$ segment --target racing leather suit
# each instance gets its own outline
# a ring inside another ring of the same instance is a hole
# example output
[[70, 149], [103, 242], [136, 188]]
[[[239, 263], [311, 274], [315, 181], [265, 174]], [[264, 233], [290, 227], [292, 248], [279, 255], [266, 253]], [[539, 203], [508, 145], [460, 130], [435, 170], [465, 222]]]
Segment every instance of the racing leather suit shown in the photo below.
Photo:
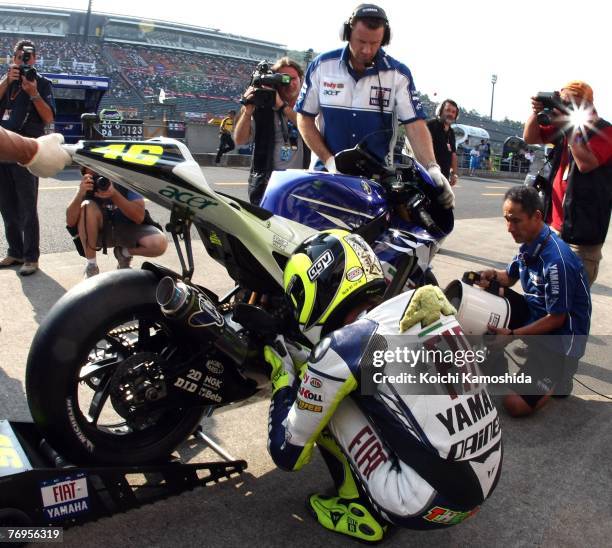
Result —
[[[400, 395], [394, 385], [379, 383], [371, 396], [362, 393], [362, 372], [372, 363], [373, 349], [391, 348], [394, 336], [396, 341], [411, 301], [416, 291], [404, 293], [376, 307], [361, 319], [330, 334], [315, 347], [298, 374], [274, 391], [269, 416], [269, 451], [275, 463], [285, 470], [298, 470], [310, 460], [315, 442], [326, 446], [326, 439], [331, 435], [347, 459], [360, 492], [382, 518], [394, 524], [415, 529], [431, 529], [459, 523], [477, 511], [480, 504], [492, 493], [500, 476], [503, 450], [497, 413], [485, 388], [479, 384], [458, 394], [440, 384], [439, 395], [423, 394]], [[443, 339], [449, 334], [462, 338], [463, 334], [454, 316], [448, 315], [424, 329], [418, 322], [405, 332], [407, 342], [420, 336], [419, 345]], [[436, 364], [419, 364], [435, 370]]]

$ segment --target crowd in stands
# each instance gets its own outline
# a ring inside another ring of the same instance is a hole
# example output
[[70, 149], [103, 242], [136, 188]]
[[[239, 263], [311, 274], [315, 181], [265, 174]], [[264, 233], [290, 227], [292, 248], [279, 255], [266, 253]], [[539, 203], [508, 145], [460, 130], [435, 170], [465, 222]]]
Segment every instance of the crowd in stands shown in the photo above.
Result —
[[[106, 43], [96, 40], [86, 43], [70, 39], [37, 39], [37, 65], [42, 72], [48, 72], [106, 76], [111, 77], [111, 87], [101, 106], [134, 106], [141, 108], [147, 96], [157, 96], [163, 88], [166, 98], [177, 98], [177, 112], [181, 112], [181, 102], [191, 111], [206, 113], [211, 117], [235, 106], [248, 82], [256, 63], [252, 61], [228, 58], [190, 51], [155, 49], [139, 46]], [[0, 40], [0, 46], [5, 52], [5, 63], [11, 62], [13, 47], [19, 36], [2, 36]]]
[[135, 46], [127, 49], [123, 46], [115, 45], [107, 48], [108, 53], [115, 59], [117, 65], [131, 84], [142, 91], [146, 95], [158, 95], [161, 88], [167, 97], [214, 98], [235, 102], [239, 99], [254, 67], [255, 63], [228, 58], [215, 57], [211, 55], [189, 52], [157, 50]]

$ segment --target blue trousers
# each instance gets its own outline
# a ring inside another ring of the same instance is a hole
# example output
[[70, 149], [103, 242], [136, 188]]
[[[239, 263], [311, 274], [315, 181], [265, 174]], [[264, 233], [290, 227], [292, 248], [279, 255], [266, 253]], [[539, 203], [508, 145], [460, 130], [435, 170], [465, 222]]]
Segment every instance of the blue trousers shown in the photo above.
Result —
[[22, 259], [27, 262], [37, 262], [40, 254], [39, 244], [40, 236], [37, 209], [38, 187], [38, 178], [22, 167], [16, 164], [0, 164], [0, 212], [4, 221], [5, 233], [8, 245], [8, 255], [15, 258]]

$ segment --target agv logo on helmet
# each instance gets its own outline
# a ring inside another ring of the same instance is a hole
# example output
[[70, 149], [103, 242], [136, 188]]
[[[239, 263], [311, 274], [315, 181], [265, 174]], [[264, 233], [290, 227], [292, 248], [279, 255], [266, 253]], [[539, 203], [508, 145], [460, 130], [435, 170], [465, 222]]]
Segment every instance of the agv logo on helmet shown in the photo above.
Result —
[[313, 264], [308, 270], [307, 273], [308, 277], [311, 282], [315, 281], [334, 261], [334, 256], [330, 250], [326, 250]]

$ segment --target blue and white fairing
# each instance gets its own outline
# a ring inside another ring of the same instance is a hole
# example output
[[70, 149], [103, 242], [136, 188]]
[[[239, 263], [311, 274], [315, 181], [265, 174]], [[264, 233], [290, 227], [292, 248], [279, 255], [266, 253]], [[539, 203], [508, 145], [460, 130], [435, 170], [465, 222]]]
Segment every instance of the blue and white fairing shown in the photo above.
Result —
[[[392, 207], [387, 198], [387, 191], [377, 182], [361, 177], [323, 172], [296, 170], [274, 171], [260, 205], [273, 213], [293, 220], [317, 230], [341, 228], [351, 231], [385, 213], [389, 213], [389, 227], [378, 236], [372, 246], [374, 251], [381, 261], [388, 282], [392, 279], [402, 255], [407, 253], [415, 257], [421, 274], [425, 272], [444, 238], [435, 237], [420, 225], [402, 220], [398, 215], [393, 214]], [[435, 188], [435, 184], [423, 168], [417, 164], [423, 183]]]
[[377, 183], [361, 177], [323, 172], [295, 170], [273, 171], [260, 206], [281, 216], [319, 230], [334, 228], [354, 229], [382, 214], [389, 210], [383, 187]]

